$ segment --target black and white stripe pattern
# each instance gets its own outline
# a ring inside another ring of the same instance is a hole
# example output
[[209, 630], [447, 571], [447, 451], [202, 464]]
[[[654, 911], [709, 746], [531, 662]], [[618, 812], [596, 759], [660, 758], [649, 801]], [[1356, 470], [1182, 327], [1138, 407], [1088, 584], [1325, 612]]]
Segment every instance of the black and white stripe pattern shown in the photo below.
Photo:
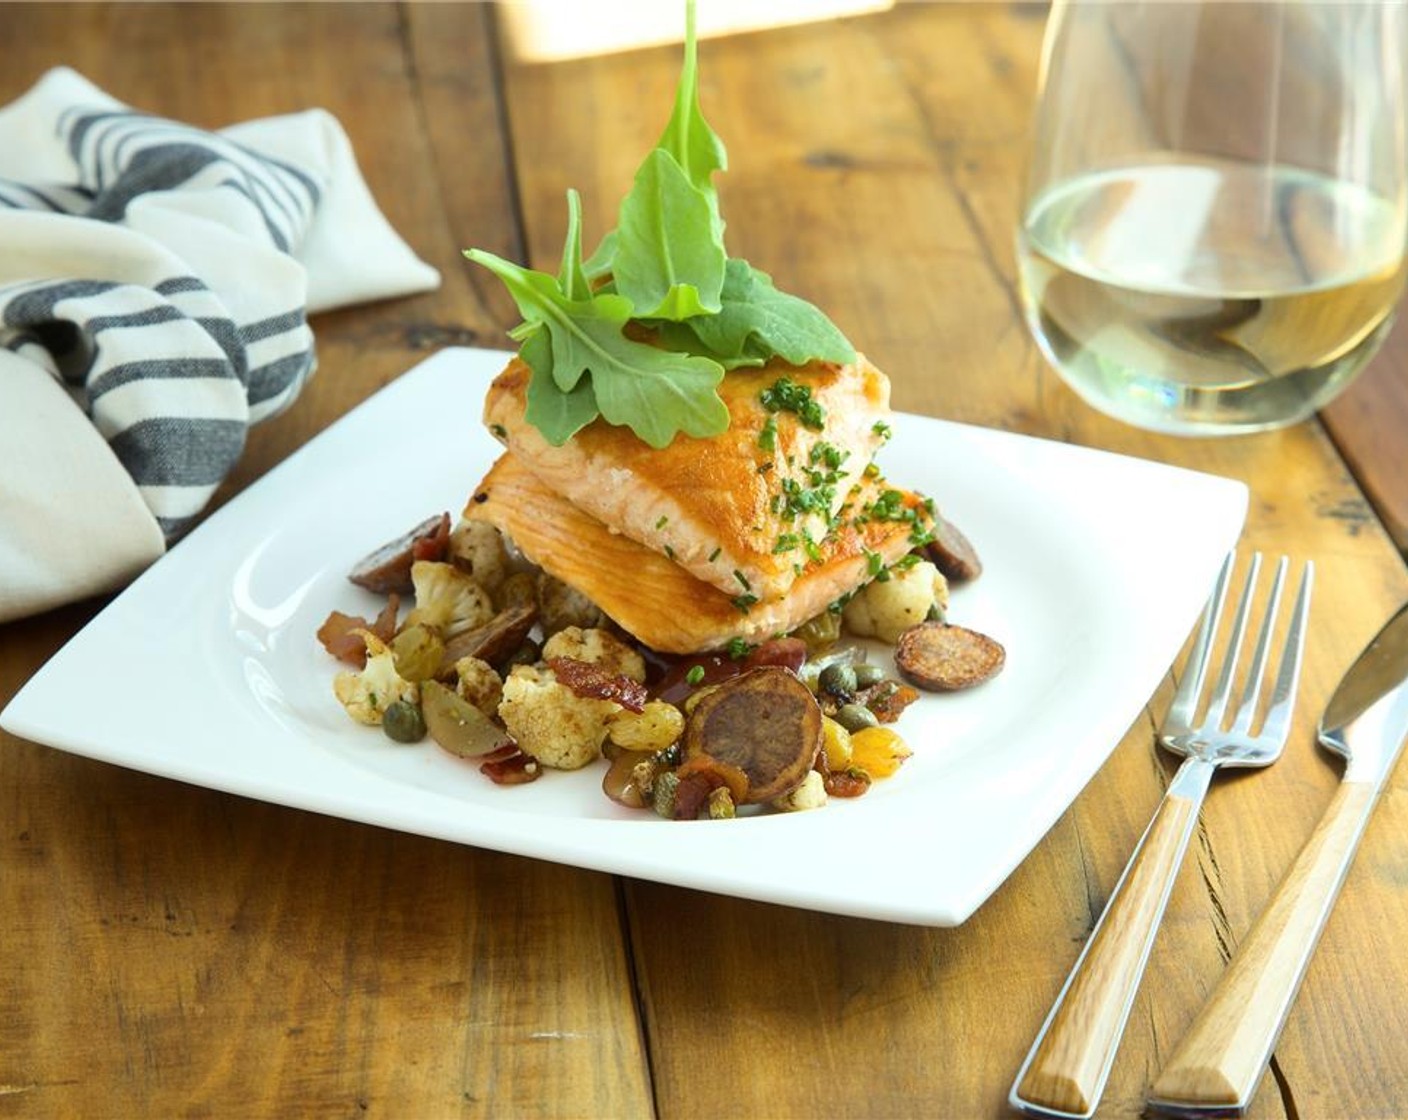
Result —
[[225, 137], [129, 110], [84, 111], [76, 108], [62, 115], [57, 125], [79, 170], [80, 181], [96, 193], [86, 216], [120, 222], [132, 200], [157, 189], [226, 190], [243, 197], [262, 222], [271, 244], [288, 253], [302, 238], [313, 217], [321, 192], [313, 178], [291, 165], [262, 156]]
[[85, 409], [135, 483], [169, 543], [189, 527], [241, 454], [248, 426], [291, 404], [315, 366], [313, 338], [306, 322], [306, 274], [291, 258], [314, 220], [324, 186], [314, 175], [225, 138], [119, 106], [71, 106], [53, 121], [53, 138], [72, 158], [74, 182], [0, 180], [0, 209], [34, 214], [32, 220], [5, 223], [0, 265], [0, 345], [50, 370]]

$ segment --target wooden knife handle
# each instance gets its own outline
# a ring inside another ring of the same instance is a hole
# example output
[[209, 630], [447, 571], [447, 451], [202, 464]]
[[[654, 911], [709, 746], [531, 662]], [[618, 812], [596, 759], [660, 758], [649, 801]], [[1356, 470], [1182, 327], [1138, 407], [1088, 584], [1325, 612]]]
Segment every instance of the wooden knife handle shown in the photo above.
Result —
[[1180, 1112], [1201, 1109], [1241, 1113], [1249, 1106], [1287, 1016], [1321, 932], [1353, 858], [1378, 790], [1378, 783], [1342, 781], [1325, 814], [1268, 905], [1233, 958], [1224, 975], [1149, 1092], [1149, 1105], [1156, 1110]]
[[1067, 981], [1012, 1090], [1010, 1103], [1025, 1112], [1089, 1116], [1098, 1102], [1174, 880], [1197, 817], [1199, 800], [1168, 795], [1158, 808]]

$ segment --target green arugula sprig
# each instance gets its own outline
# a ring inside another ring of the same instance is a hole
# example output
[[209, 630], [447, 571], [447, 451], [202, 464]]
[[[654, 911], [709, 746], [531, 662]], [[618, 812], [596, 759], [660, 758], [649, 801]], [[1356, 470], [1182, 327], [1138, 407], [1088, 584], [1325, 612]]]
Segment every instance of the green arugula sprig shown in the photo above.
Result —
[[[725, 147], [706, 121], [699, 106], [694, 0], [687, 0], [685, 55], [672, 115], [655, 148], [645, 157], [619, 210], [617, 228], [607, 234], [589, 260], [583, 261], [579, 198], [568, 191], [569, 222], [558, 276], [522, 267], [481, 249], [465, 254], [500, 277], [524, 319], [510, 334], [521, 343], [521, 356], [530, 368], [526, 418], [551, 443], [559, 446], [599, 415], [609, 423], [627, 426], [653, 447], [666, 447], [678, 433], [707, 437], [727, 430], [730, 414], [716, 390], [727, 369], [762, 365], [774, 356], [799, 367], [813, 360], [852, 362], [855, 351], [836, 327], [813, 305], [776, 289], [768, 275], [726, 254], [714, 174], [727, 168]], [[639, 327], [628, 337], [625, 327], [633, 321]]]

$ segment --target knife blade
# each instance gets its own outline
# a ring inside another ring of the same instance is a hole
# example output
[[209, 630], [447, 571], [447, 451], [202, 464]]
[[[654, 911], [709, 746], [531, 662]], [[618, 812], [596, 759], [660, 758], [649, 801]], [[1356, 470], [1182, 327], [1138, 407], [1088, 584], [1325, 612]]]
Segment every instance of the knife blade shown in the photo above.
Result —
[[1179, 1117], [1241, 1116], [1250, 1107], [1329, 914], [1343, 884], [1376, 801], [1408, 737], [1408, 608], [1407, 604], [1392, 617], [1351, 666], [1330, 700], [1318, 728], [1319, 743], [1347, 760], [1341, 783], [1322, 819], [1145, 1098], [1152, 1112]]

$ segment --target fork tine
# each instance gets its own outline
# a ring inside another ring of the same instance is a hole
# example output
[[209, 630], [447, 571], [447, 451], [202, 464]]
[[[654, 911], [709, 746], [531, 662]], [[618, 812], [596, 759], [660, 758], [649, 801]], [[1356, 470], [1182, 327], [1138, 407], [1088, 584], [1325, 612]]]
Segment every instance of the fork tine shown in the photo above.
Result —
[[1261, 732], [1261, 738], [1272, 738], [1282, 743], [1288, 735], [1302, 661], [1306, 627], [1314, 578], [1314, 563], [1308, 560], [1305, 565], [1269, 708]]
[[1224, 605], [1228, 581], [1237, 555], [1232, 551], [1225, 559], [1205, 608], [1198, 633], [1185, 665], [1185, 669], [1164, 722], [1164, 727], [1190, 729], [1211, 658], [1212, 642]]
[[1231, 636], [1202, 729], [1206, 732], [1217, 730], [1222, 726], [1242, 645], [1261, 562], [1261, 553], [1253, 553], [1237, 611]]
[[1255, 651], [1242, 694], [1239, 707], [1231, 728], [1234, 733], [1248, 734], [1252, 724], [1263, 679], [1274, 625], [1277, 618], [1284, 581], [1289, 561], [1284, 555], [1277, 565]]

